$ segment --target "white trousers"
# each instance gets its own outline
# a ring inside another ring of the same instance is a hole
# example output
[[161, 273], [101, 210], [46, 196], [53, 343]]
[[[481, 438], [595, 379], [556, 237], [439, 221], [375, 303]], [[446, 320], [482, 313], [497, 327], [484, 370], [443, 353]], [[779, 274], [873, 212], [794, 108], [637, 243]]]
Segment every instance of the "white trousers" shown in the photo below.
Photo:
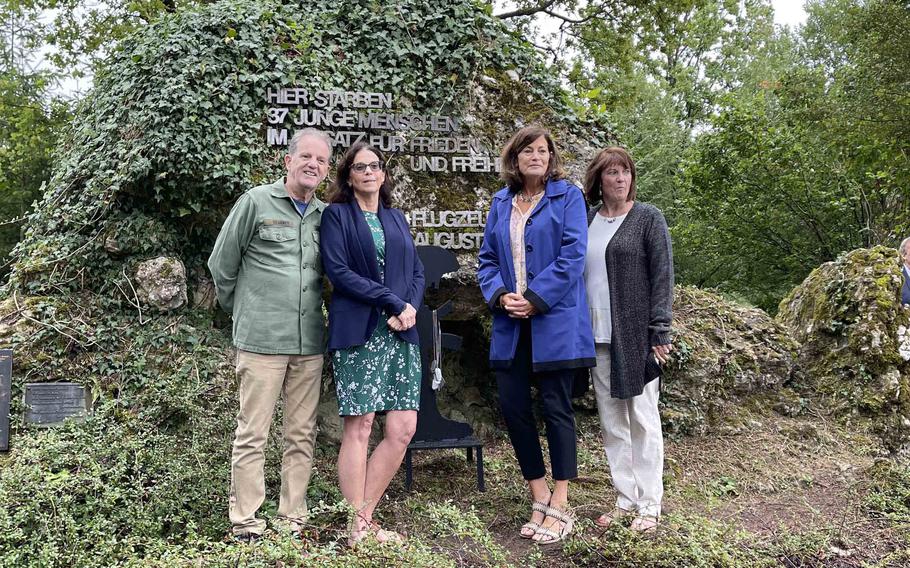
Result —
[[659, 380], [653, 380], [645, 385], [643, 394], [627, 399], [611, 398], [610, 393], [610, 377], [611, 367], [610, 344], [597, 343], [596, 348], [596, 367], [592, 369], [592, 375], [605, 448], [614, 487], [618, 494], [616, 507], [626, 510], [637, 510], [639, 515], [660, 516], [663, 491], [663, 444], [661, 424], [658, 408]]

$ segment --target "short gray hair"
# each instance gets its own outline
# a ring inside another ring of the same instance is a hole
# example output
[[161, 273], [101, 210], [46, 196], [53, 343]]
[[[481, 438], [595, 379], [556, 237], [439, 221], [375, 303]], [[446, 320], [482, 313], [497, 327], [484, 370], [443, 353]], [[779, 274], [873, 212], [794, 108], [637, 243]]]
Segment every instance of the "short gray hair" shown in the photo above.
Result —
[[910, 237], [903, 239], [900, 245], [898, 250], [902, 259], [906, 260], [910, 260], [907, 249], [908, 244], [910, 244]]
[[306, 137], [313, 137], [322, 140], [328, 146], [330, 158], [333, 150], [332, 140], [328, 133], [314, 128], [309, 127], [298, 131], [294, 134], [289, 142], [286, 154], [291, 155], [295, 154], [300, 140]]

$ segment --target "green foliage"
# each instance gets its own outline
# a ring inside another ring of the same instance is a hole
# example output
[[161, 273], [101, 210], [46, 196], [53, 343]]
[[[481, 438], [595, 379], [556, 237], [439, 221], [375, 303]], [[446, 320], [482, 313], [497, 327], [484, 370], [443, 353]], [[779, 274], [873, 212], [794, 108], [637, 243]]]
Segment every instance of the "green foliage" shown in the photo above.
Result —
[[720, 87], [737, 85], [744, 61], [761, 48], [771, 33], [771, 10], [768, 2], [761, 0], [734, 3], [711, 0], [685, 0], [659, 3], [631, 0], [608, 0], [588, 3], [583, 13], [590, 18], [579, 25], [580, 46], [589, 63], [586, 79], [603, 89], [602, 94], [610, 109], [633, 106], [649, 83], [658, 85], [680, 121], [690, 128], [710, 115]]
[[876, 463], [870, 471], [872, 483], [865, 504], [869, 515], [874, 518], [884, 519], [910, 538], [910, 467], [883, 460]]
[[702, 519], [693, 519], [672, 515], [665, 515], [662, 520], [665, 525], [672, 525], [672, 530], [665, 530], [659, 539], [647, 539], [624, 527], [611, 527], [603, 538], [592, 540], [575, 539], [566, 546], [566, 551], [573, 559], [575, 566], [602, 566], [606, 564], [625, 567], [646, 566], [673, 568], [680, 566], [728, 567], [749, 566], [760, 567], [777, 565], [776, 561], [747, 545], [749, 536], [729, 526]]
[[[13, 394], [13, 449], [0, 471], [0, 557], [3, 565], [106, 566], [146, 552], [158, 540], [217, 539], [223, 534], [229, 448], [235, 407], [234, 380], [225, 337], [194, 325], [205, 321], [185, 317], [159, 318], [144, 322], [137, 315], [119, 313], [112, 303], [105, 309], [84, 296], [66, 301], [53, 298], [11, 298], [0, 305], [0, 343], [14, 347], [16, 376]], [[96, 402], [95, 414], [84, 423], [51, 430], [28, 429], [22, 424], [21, 389], [25, 381], [78, 380], [90, 390]]]
[[32, 203], [41, 196], [43, 182], [48, 180], [53, 163], [52, 156], [69, 117], [68, 105], [58, 100], [48, 100], [48, 89], [51, 77], [42, 73], [27, 73], [10, 66], [0, 73], [0, 197], [0, 280], [7, 274], [9, 263], [7, 257], [20, 236], [21, 221], [14, 220], [24, 218]]
[[[229, 443], [223, 433], [196, 429], [178, 437], [151, 429], [148, 423], [125, 417], [113, 404], [105, 404], [87, 422], [16, 439], [15, 462], [0, 470], [0, 552], [4, 565], [35, 565], [56, 566], [87, 565], [104, 566], [145, 554], [148, 540], [183, 540], [196, 537], [219, 539], [223, 531], [222, 509], [228, 476], [226, 459]], [[211, 421], [195, 420], [193, 426], [212, 425]]]
[[30, 21], [30, 25], [20, 34], [23, 41], [32, 47], [43, 47], [47, 52], [45, 56], [59, 71], [76, 76], [81, 76], [104, 61], [116, 47], [116, 43], [134, 31], [153, 22], [177, 9], [210, 2], [205, 1], [199, 2], [179, 0], [104, 0], [97, 2], [87, 2], [83, 0], [8, 0], [2, 8], [14, 12], [22, 19]]
[[673, 229], [682, 277], [688, 282], [740, 293], [763, 308], [772, 310], [778, 299], [817, 265], [855, 247], [897, 243], [910, 228], [908, 140], [908, 107], [906, 74], [899, 71], [910, 54], [910, 9], [888, 0], [869, 2], [834, 0], [811, 4], [810, 19], [795, 43], [785, 35], [774, 41], [765, 57], [751, 66], [753, 82], [726, 95], [721, 112], [711, 121], [711, 129], [699, 136], [686, 160], [681, 180], [683, 209], [688, 213], [686, 221]]
[[716, 130], [699, 138], [685, 167], [682, 203], [687, 214], [686, 221], [674, 227], [673, 234], [684, 279], [699, 285], [721, 285], [725, 288], [745, 292], [750, 300], [769, 310], [805, 271], [833, 258], [839, 251], [860, 247], [862, 237], [854, 215], [863, 205], [851, 197], [850, 181], [830, 167], [830, 152], [837, 150], [804, 123], [788, 115], [774, 94], [761, 93], [744, 101], [738, 100], [715, 121]]

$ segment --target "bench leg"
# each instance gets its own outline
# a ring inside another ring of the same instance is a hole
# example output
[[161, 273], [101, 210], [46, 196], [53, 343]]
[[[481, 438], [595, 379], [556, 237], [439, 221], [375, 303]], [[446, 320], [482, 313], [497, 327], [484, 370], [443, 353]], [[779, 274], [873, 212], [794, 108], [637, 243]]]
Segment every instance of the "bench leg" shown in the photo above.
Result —
[[483, 463], [483, 447], [478, 445], [477, 450], [477, 474], [478, 492], [485, 492], [485, 485]]
[[405, 488], [408, 493], [411, 489], [413, 481], [412, 458], [412, 450], [407, 448], [405, 458]]
[[466, 459], [468, 463], [469, 463], [473, 462], [473, 448], [471, 447], [467, 447], [466, 450]]

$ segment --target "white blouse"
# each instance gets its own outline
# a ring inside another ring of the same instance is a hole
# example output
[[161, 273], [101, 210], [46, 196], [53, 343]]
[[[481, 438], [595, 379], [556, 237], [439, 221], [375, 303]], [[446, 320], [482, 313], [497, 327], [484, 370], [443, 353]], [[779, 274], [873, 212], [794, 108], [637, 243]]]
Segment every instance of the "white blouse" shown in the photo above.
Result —
[[588, 244], [586, 254], [584, 275], [595, 343], [611, 343], [612, 328], [609, 287], [605, 253], [608, 245], [627, 215], [623, 215], [613, 218], [608, 218], [597, 212], [588, 229]]

